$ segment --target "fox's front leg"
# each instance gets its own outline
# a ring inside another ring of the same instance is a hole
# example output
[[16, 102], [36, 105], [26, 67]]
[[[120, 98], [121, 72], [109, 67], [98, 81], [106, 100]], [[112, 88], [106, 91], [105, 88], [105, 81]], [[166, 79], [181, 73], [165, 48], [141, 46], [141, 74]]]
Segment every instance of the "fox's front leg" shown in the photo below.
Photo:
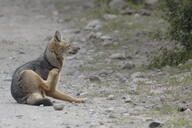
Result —
[[48, 77], [46, 82], [48, 89], [47, 87], [46, 91], [51, 91], [49, 92], [54, 91], [55, 91], [55, 89], [59, 79], [59, 70], [55, 68], [53, 69], [49, 72]]
[[78, 103], [85, 102], [85, 100], [80, 98], [75, 98], [64, 93], [60, 92], [56, 90], [56, 86], [59, 78], [59, 70], [55, 68], [56, 69], [52, 69], [49, 73], [47, 81], [47, 83], [49, 87], [48, 91], [47, 89], [46, 91], [46, 95], [54, 98], [56, 99], [72, 102], [76, 102]]

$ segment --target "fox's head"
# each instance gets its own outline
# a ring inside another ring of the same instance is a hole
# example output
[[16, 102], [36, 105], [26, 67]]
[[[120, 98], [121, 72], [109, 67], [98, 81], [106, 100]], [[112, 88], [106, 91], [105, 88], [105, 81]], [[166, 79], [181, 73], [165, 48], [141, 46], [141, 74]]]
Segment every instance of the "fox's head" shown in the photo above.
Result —
[[59, 67], [62, 66], [63, 59], [65, 55], [70, 55], [75, 54], [81, 49], [78, 47], [73, 45], [67, 41], [61, 39], [61, 35], [59, 31], [56, 31], [53, 37], [48, 44], [45, 54], [49, 62], [54, 66], [58, 67], [58, 66], [58, 62], [60, 66]]

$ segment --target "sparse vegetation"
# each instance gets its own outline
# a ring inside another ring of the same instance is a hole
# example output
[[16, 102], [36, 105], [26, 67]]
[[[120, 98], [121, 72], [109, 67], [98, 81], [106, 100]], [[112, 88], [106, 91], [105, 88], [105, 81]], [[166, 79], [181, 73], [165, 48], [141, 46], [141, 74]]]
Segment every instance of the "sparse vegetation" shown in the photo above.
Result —
[[178, 65], [178, 64], [186, 62], [187, 60], [192, 58], [192, 51], [191, 53], [192, 47], [192, 8], [192, 1], [186, 0], [164, 0], [164, 3], [163, 3], [165, 7], [164, 9], [166, 13], [165, 14], [164, 19], [168, 21], [170, 25], [169, 30], [168, 28], [170, 38], [173, 40], [180, 42], [181, 46], [183, 46], [183, 48], [182, 49], [168, 50], [165, 49], [161, 50], [159, 54], [152, 59], [150, 66], [153, 67], [160, 68], [167, 65], [174, 66]]
[[192, 48], [192, 12], [192, 1], [188, 0], [165, 0], [165, 4], [167, 8], [165, 9], [166, 15], [164, 18], [170, 23], [170, 27], [169, 29], [170, 35], [172, 39], [178, 41], [184, 46], [186, 50], [190, 51]]
[[184, 49], [177, 49], [171, 50], [165, 49], [161, 49], [159, 53], [150, 60], [151, 63], [149, 65], [150, 68], [159, 68], [163, 67], [167, 65], [172, 66], [176, 66], [180, 64], [180, 63], [184, 63], [185, 62], [190, 58], [192, 58], [192, 52], [190, 51], [188, 51]]

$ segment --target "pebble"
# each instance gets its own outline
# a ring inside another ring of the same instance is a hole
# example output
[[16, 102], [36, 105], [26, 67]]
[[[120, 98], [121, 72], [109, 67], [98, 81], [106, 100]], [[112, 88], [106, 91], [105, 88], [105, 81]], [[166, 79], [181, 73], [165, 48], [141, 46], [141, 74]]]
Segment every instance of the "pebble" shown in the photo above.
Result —
[[53, 106], [54, 110], [59, 111], [63, 110], [64, 106], [64, 104], [54, 104]]
[[163, 125], [161, 123], [157, 122], [152, 122], [149, 124], [149, 128], [159, 128]]
[[144, 76], [142, 72], [136, 72], [132, 74], [131, 77], [132, 78], [143, 78]]
[[124, 102], [127, 103], [131, 103], [132, 101], [133, 100], [129, 97], [125, 97]]
[[124, 15], [131, 15], [135, 13], [136, 13], [136, 11], [129, 8], [125, 8], [127, 9], [121, 11], [121, 14]]
[[184, 111], [185, 116], [187, 116], [191, 115], [192, 111], [188, 108]]
[[104, 125], [104, 123], [103, 122], [99, 122], [100, 125]]
[[114, 111], [114, 108], [109, 108], [106, 110], [105, 111], [109, 113]]
[[96, 32], [92, 32], [88, 35], [88, 39], [98, 39], [103, 35], [101, 34], [103, 33], [99, 32], [94, 33]]
[[113, 45], [113, 41], [111, 40], [107, 40], [103, 42], [103, 46], [109, 46]]
[[123, 0], [111, 0], [109, 4], [109, 7], [112, 8], [120, 9], [124, 7], [127, 3]]
[[113, 54], [109, 57], [112, 59], [114, 59], [125, 60], [126, 58], [124, 54], [116, 53]]
[[104, 14], [103, 17], [105, 20], [112, 19], [118, 18], [117, 17], [117, 15], [109, 14]]
[[150, 16], [151, 14], [151, 12], [145, 9], [142, 9], [139, 13], [141, 14], [139, 15], [146, 16]]
[[115, 96], [113, 95], [109, 95], [107, 98], [107, 100], [114, 100], [115, 98]]
[[87, 30], [97, 30], [101, 28], [102, 26], [101, 21], [99, 20], [93, 20], [89, 22], [84, 29]]
[[99, 77], [95, 76], [90, 76], [88, 79], [92, 82], [97, 82], [101, 81]]
[[128, 69], [129, 70], [134, 68], [135, 66], [136, 65], [131, 62], [128, 62], [122, 66], [122, 69]]
[[110, 113], [109, 118], [116, 118], [116, 116], [112, 114], [111, 115]]
[[112, 37], [107, 35], [104, 35], [99, 38], [102, 40], [112, 40]]

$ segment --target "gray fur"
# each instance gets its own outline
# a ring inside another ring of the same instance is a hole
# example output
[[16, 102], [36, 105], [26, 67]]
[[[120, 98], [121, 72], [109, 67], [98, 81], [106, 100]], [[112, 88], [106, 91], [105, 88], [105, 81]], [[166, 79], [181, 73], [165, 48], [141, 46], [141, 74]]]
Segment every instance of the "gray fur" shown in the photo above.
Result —
[[48, 49], [46, 49], [43, 55], [35, 60], [29, 62], [17, 68], [14, 73], [12, 77], [11, 89], [11, 93], [14, 99], [19, 103], [26, 103], [26, 101], [28, 97], [28, 93], [27, 91], [23, 89], [22, 78], [21, 80], [21, 75], [20, 73], [24, 70], [32, 70], [42, 77], [45, 81], [47, 79], [49, 71], [56, 67], [51, 64], [48, 60], [46, 54], [46, 50]]

